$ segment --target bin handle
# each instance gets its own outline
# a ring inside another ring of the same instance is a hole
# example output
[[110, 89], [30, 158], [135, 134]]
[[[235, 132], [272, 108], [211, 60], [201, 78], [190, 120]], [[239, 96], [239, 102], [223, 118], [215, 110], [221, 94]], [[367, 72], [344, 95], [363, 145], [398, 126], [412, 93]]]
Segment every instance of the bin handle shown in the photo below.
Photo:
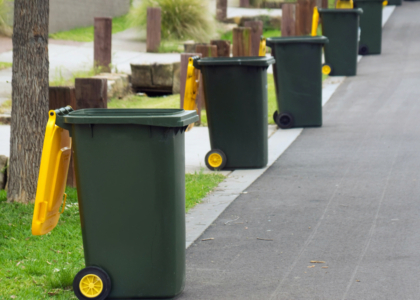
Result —
[[[194, 60], [196, 60], [200, 57], [190, 57], [188, 63], [187, 71], [187, 75], [185, 87], [184, 99], [183, 110], [197, 110], [197, 106], [196, 102], [197, 96], [199, 92], [199, 80], [200, 72], [194, 66]], [[191, 130], [194, 125], [193, 123], [188, 126], [187, 131]]]
[[387, 6], [388, 5], [388, 1], [386, 0], [384, 1], [383, 2], [383, 6]]
[[263, 36], [261, 36], [259, 50], [259, 56], [265, 57], [266, 55], [266, 38]]
[[317, 35], [317, 31], [319, 22], [319, 14], [318, 9], [315, 5], [314, 9], [312, 23], [312, 29], [311, 34], [312, 36], [316, 36]]
[[354, 7], [353, 0], [338, 0], [336, 4], [336, 8], [339, 9], [353, 9]]

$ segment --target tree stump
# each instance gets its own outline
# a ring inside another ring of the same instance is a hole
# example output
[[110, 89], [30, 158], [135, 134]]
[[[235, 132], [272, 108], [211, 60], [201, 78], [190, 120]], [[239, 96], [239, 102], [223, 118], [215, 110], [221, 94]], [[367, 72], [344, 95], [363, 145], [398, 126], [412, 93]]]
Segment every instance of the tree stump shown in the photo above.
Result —
[[149, 7], [147, 10], [147, 44], [146, 46], [147, 52], [158, 52], [160, 46], [161, 38], [161, 9], [159, 8], [155, 8]]
[[240, 7], [244, 8], [248, 8], [250, 5], [250, 0], [240, 0]]
[[246, 21], [244, 24], [245, 27], [247, 27], [251, 28], [251, 55], [254, 56], [259, 56], [259, 49], [260, 45], [261, 37], [263, 33], [263, 22], [261, 21]]
[[[180, 108], [183, 108], [184, 104], [185, 89], [189, 59], [190, 58], [196, 56], [202, 57], [201, 53], [182, 53], [181, 56], [181, 69], [180, 74], [181, 72], [180, 89]], [[203, 95], [200, 89], [196, 99], [197, 109], [199, 117], [199, 123], [201, 123], [201, 119], [202, 99]], [[200, 73], [200, 71], [196, 69], [196, 72]], [[201, 75], [199, 77], [201, 80]]]
[[226, 19], [227, 17], [227, 0], [216, 0], [216, 18], [218, 21], [222, 21]]
[[282, 5], [282, 12], [281, 27], [281, 31], [282, 37], [295, 36], [296, 36], [296, 25], [297, 27], [296, 18], [296, 3], [286, 3]]
[[233, 29], [233, 46], [232, 53], [234, 57], [243, 56], [251, 56], [251, 28], [247, 27], [238, 27]]
[[104, 17], [99, 18], [94, 18], [94, 67], [100, 68], [101, 72], [110, 72], [111, 70], [110, 66], [111, 62], [112, 52], [112, 18]]
[[[53, 87], [49, 86], [49, 110], [53, 110], [64, 107], [70, 105], [73, 109], [77, 109], [76, 105], [76, 101], [75, 88], [73, 87]], [[73, 153], [72, 153], [70, 161], [68, 174], [67, 179], [67, 186], [76, 187], [76, 179], [74, 167], [74, 162]]]
[[230, 51], [231, 45], [229, 41], [225, 40], [211, 40], [210, 44], [213, 45], [217, 46], [217, 57], [230, 57]]
[[107, 79], [97, 78], [76, 78], [75, 80], [76, 108], [74, 109], [97, 108], [107, 108]]

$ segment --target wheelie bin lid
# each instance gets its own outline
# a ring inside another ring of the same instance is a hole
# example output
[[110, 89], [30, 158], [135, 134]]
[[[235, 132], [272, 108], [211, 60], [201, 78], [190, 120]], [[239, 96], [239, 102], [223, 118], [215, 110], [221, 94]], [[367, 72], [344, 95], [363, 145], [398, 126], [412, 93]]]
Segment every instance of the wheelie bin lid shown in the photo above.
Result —
[[267, 67], [270, 65], [275, 63], [275, 59], [272, 57], [253, 57], [226, 57], [208, 58], [194, 59], [194, 67], [198, 69], [202, 66], [248, 66], [263, 67]]
[[57, 109], [57, 125], [63, 124], [132, 124], [166, 127], [184, 127], [199, 120], [196, 111], [186, 111], [182, 109], [82, 109], [69, 112], [62, 110], [61, 114]]
[[333, 14], [348, 13], [352, 13], [359, 14], [357, 15], [363, 14], [363, 10], [361, 8], [358, 8], [354, 9], [318, 9], [319, 13], [326, 14]]
[[328, 38], [324, 36], [296, 36], [294, 37], [279, 37], [267, 38], [267, 45], [284, 44], [308, 43], [319, 44], [325, 44], [329, 42]]

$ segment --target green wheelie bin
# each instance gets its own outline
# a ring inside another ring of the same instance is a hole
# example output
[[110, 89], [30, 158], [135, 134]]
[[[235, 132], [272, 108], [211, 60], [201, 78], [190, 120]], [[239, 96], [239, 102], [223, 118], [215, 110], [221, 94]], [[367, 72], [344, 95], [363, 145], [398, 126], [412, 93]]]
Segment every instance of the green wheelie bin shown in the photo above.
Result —
[[402, 0], [388, 0], [388, 1], [387, 5], [390, 6], [401, 6], [402, 4]]
[[262, 168], [266, 166], [268, 161], [268, 127], [267, 88], [267, 68], [276, 61], [271, 57], [220, 57], [218, 58], [194, 58], [194, 67], [201, 70], [206, 102], [206, 109], [211, 147], [211, 151], [207, 153], [205, 160], [206, 165], [209, 169], [214, 170], [244, 168]]
[[360, 9], [319, 9], [323, 35], [327, 37], [329, 41], [329, 43], [325, 45], [324, 51], [325, 59], [325, 65], [330, 67], [331, 71], [329, 75], [332, 76], [355, 76], [357, 72], [358, 40], [359, 42], [359, 23], [360, 15], [364, 12]]
[[362, 9], [363, 13], [360, 17], [360, 25], [361, 31], [359, 45], [359, 55], [379, 54], [381, 53], [382, 35], [382, 22], [383, 0], [354, 0], [354, 7]]
[[[199, 120], [195, 111], [186, 111], [179, 109], [84, 109], [74, 111], [69, 107], [49, 112], [50, 116], [45, 138], [32, 229], [34, 234], [44, 234], [55, 226], [55, 209], [50, 213], [46, 208], [60, 206], [64, 188], [55, 188], [53, 194], [59, 195], [52, 201], [59, 202], [58, 206], [43, 203], [49, 198], [42, 194], [44, 179], [50, 177], [42, 170], [57, 169], [48, 167], [48, 157], [53, 157], [52, 162], [57, 161], [54, 154], [61, 145], [67, 145], [60, 150], [71, 148], [73, 152], [86, 267], [75, 276], [73, 284], [74, 292], [79, 299], [172, 299], [183, 291], [185, 279], [185, 158], [184, 147], [185, 131], [188, 125]], [[51, 140], [49, 130], [69, 132], [72, 142], [57, 141], [50, 151], [47, 143]], [[64, 170], [52, 174], [66, 174]]]
[[283, 129], [295, 127], [311, 127], [322, 126], [322, 47], [329, 42], [325, 36], [303, 36], [301, 37], [289, 37], [267, 38], [267, 44], [272, 50], [276, 62], [273, 67], [277, 98], [277, 102], [279, 110], [275, 112], [273, 117], [276, 124]]

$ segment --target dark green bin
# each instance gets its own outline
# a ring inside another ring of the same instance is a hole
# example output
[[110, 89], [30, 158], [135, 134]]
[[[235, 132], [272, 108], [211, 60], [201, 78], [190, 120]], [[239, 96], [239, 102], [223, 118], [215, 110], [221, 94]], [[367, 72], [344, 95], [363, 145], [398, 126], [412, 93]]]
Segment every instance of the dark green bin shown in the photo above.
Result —
[[[202, 71], [209, 133], [212, 151], [206, 156], [206, 165], [211, 169], [261, 168], [266, 167], [268, 160], [268, 143], [267, 78], [267, 67], [275, 62], [274, 58], [266, 57], [222, 57], [212, 58], [194, 59], [194, 66]], [[209, 165], [208, 157], [217, 149], [223, 160], [215, 167]]]
[[72, 137], [76, 177], [86, 267], [98, 267], [106, 272], [111, 280], [110, 299], [171, 299], [183, 291], [185, 279], [185, 168], [184, 139], [187, 125], [199, 120], [196, 112], [177, 109], [88, 109], [73, 111], [60, 108], [57, 112], [57, 125], [68, 130]]
[[278, 110], [273, 117], [277, 125], [281, 128], [304, 127], [322, 126], [322, 48], [328, 41], [327, 37], [319, 36], [316, 37], [306, 36], [300, 37], [290, 37], [268, 38], [266, 43], [272, 50], [276, 62], [273, 67], [277, 98]]
[[388, 4], [386, 5], [390, 6], [394, 6], [392, 5], [397, 6], [401, 6], [402, 4], [402, 0], [388, 0]]
[[330, 76], [355, 76], [357, 72], [358, 41], [359, 39], [359, 21], [360, 15], [364, 12], [360, 9], [319, 9], [319, 13], [321, 18], [322, 29], [323, 35], [327, 37], [329, 41], [329, 43], [325, 45], [325, 61], [331, 68]]
[[360, 17], [360, 24], [361, 32], [359, 46], [359, 55], [379, 54], [381, 53], [382, 35], [382, 22], [383, 0], [354, 0], [354, 4], [355, 8], [359, 8], [363, 10], [363, 13]]

